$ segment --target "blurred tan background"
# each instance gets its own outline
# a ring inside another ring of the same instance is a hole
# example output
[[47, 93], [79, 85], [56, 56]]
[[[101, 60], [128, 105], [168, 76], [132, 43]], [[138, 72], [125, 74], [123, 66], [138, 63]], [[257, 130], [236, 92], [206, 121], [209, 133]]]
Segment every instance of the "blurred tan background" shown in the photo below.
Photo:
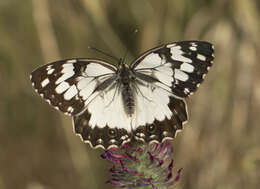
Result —
[[[81, 142], [80, 138], [74, 135], [70, 118], [49, 107], [32, 89], [29, 79], [29, 75], [32, 70], [39, 66], [55, 60], [76, 57], [94, 57], [110, 59], [88, 49], [89, 45], [110, 53], [117, 57], [122, 57], [127, 48], [132, 55], [127, 57], [129, 61], [143, 51], [163, 43], [191, 39], [207, 40], [215, 44], [215, 63], [199, 90], [188, 100], [190, 119], [184, 130], [173, 143], [175, 150], [174, 156], [176, 168], [184, 168], [181, 178], [177, 188], [190, 189], [258, 189], [260, 185], [260, 48], [260, 0], [160, 0], [17, 0], [0, 0], [0, 185], [0, 189], [91, 189], [114, 188], [103, 183], [109, 178], [108, 170], [109, 164], [100, 158], [101, 150], [94, 150]], [[140, 30], [136, 35], [132, 34], [135, 29]]]

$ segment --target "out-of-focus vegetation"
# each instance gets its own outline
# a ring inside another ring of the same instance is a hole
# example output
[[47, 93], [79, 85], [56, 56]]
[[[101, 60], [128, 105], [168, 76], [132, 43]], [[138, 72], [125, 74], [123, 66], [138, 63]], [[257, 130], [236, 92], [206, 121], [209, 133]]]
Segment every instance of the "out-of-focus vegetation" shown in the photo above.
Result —
[[[189, 189], [258, 189], [260, 184], [260, 75], [260, 0], [198, 0], [194, 1], [162, 0], [68, 0], [0, 0], [0, 143], [0, 189], [90, 189], [113, 188], [103, 183], [109, 177], [107, 172], [108, 164], [98, 157], [103, 150], [94, 150], [81, 142], [80, 138], [73, 134], [71, 119], [54, 110], [34, 93], [31, 87], [29, 76], [30, 72], [37, 67], [51, 61], [72, 57], [94, 57], [105, 58], [98, 54], [89, 50], [87, 46], [93, 46], [121, 58], [127, 49], [133, 56], [128, 56], [129, 61], [145, 50], [166, 42], [193, 39], [207, 40], [215, 44], [215, 63], [199, 90], [188, 100], [190, 119], [183, 132], [172, 142], [175, 148], [175, 167], [184, 168], [178, 188]], [[136, 35], [132, 34], [135, 29], [140, 30]]]

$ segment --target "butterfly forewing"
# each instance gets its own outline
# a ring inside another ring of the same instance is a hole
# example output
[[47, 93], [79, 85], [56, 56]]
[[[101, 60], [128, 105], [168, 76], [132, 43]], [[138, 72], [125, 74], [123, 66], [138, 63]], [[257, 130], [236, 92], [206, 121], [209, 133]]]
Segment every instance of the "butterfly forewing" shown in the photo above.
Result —
[[[178, 42], [164, 45], [157, 47], [146, 52], [132, 63], [131, 68], [139, 72], [146, 73], [153, 76], [160, 81], [160, 85], [165, 84], [169, 86], [169, 82], [171, 82], [171, 90], [174, 95], [178, 98], [183, 98], [188, 96], [194, 93], [204, 78], [212, 64], [214, 57], [213, 53], [214, 53], [213, 45], [207, 42], [199, 41], [181, 41], [183, 42]], [[160, 75], [161, 73], [165, 75], [169, 74], [172, 75], [172, 80]], [[171, 66], [172, 74], [171, 72], [167, 67]], [[166, 67], [167, 71], [164, 71]], [[156, 73], [159, 76], [155, 76]]]
[[113, 82], [110, 78], [113, 78], [115, 71], [115, 67], [111, 65], [101, 61], [88, 59], [73, 59], [67, 60], [59, 61], [45, 65], [35, 70], [31, 75], [31, 81], [33, 86], [38, 94], [50, 104], [56, 108], [64, 113], [71, 115], [76, 115], [84, 111], [89, 102], [94, 99], [96, 95], [100, 93], [99, 88], [102, 88], [102, 83], [106, 83], [106, 87]]

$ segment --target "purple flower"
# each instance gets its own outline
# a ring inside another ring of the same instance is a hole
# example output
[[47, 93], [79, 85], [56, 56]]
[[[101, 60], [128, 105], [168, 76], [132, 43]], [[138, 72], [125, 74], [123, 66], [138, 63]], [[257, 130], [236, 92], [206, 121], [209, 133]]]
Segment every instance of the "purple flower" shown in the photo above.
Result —
[[104, 152], [101, 156], [104, 159], [106, 159], [113, 163], [113, 165], [109, 170], [113, 179], [111, 179], [106, 182], [122, 188], [126, 187], [131, 188], [137, 187], [140, 188], [144, 187], [153, 189], [166, 188], [174, 184], [179, 180], [182, 169], [179, 169], [174, 178], [173, 169], [174, 165], [172, 157], [173, 149], [170, 142], [166, 141], [160, 144], [140, 145], [127, 143], [121, 148], [113, 148]]

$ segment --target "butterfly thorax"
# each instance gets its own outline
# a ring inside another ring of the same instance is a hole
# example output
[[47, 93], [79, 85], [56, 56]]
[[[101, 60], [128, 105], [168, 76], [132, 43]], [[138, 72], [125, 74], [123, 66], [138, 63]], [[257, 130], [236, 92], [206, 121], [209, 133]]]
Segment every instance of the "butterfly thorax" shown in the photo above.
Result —
[[124, 109], [127, 114], [127, 115], [131, 116], [134, 112], [135, 102], [135, 97], [133, 89], [135, 77], [134, 78], [134, 73], [124, 64], [123, 63], [119, 71], [119, 79], [120, 87], [122, 94], [122, 98], [124, 106]]

